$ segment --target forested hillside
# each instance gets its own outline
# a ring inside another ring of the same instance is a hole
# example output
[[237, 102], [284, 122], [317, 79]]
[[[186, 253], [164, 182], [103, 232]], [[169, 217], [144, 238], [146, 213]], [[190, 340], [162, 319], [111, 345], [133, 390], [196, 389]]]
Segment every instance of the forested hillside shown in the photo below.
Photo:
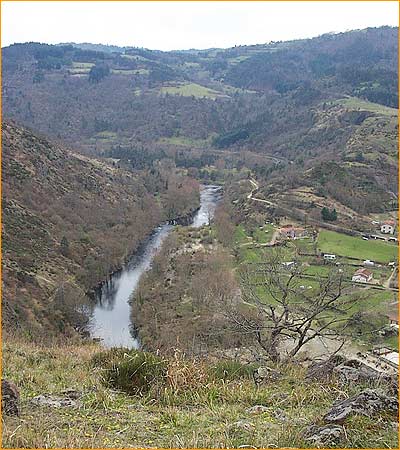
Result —
[[[395, 108], [397, 104], [397, 29], [384, 27], [333, 35], [329, 34], [314, 39], [249, 46], [239, 46], [232, 49], [176, 52], [164, 52], [133, 48], [112, 48], [102, 51], [84, 49], [69, 45], [54, 46], [31, 43], [14, 45], [3, 49], [3, 88], [5, 113], [45, 132], [79, 144], [83, 148], [97, 152], [112, 147], [115, 142], [125, 142], [132, 146], [131, 138], [148, 145], [154, 145], [162, 138], [179, 138], [188, 145], [192, 139], [207, 141], [221, 147], [237, 146], [272, 153], [283, 151], [293, 143], [296, 136], [308, 130], [315, 120], [312, 109], [330, 100], [352, 96]], [[275, 140], [284, 132], [288, 134], [283, 145], [277, 150]], [[325, 140], [321, 139], [314, 145], [325, 145]]]
[[[18, 307], [5, 308], [7, 318], [43, 314], [46, 308], [41, 304], [34, 308], [18, 289], [28, 284], [39, 298], [44, 291], [54, 298], [60, 285], [71, 279], [85, 290], [92, 287], [131, 253], [162, 218], [172, 218], [188, 212], [197, 202], [195, 184], [177, 173], [175, 167], [199, 179], [214, 180], [240, 168], [250, 169], [262, 183], [260, 192], [282, 206], [301, 210], [311, 217], [319, 218], [321, 204], [339, 210], [339, 223], [357, 217], [358, 229], [362, 229], [369, 213], [393, 210], [397, 204], [397, 81], [397, 29], [385, 27], [323, 36], [314, 39], [198, 51], [164, 52], [143, 49], [69, 44], [56, 46], [33, 43], [17, 44], [3, 49], [3, 114], [68, 144], [82, 155], [74, 155], [8, 122], [3, 128], [4, 180], [4, 264], [9, 293], [17, 290]], [[33, 236], [38, 244], [26, 253]], [[84, 154], [107, 159], [89, 160]], [[307, 202], [302, 196], [307, 191]]]
[[198, 186], [194, 181], [175, 173], [174, 168], [160, 161], [151, 170], [133, 173], [122, 170], [109, 163], [74, 154], [62, 147], [10, 122], [4, 122], [3, 127], [3, 274], [5, 286], [3, 298], [3, 320], [13, 328], [21, 326], [48, 333], [56, 330], [66, 332], [83, 325], [86, 317], [82, 306], [85, 302], [85, 293], [107, 278], [109, 273], [122, 265], [125, 261], [139, 246], [160, 221], [187, 213], [198, 206]]

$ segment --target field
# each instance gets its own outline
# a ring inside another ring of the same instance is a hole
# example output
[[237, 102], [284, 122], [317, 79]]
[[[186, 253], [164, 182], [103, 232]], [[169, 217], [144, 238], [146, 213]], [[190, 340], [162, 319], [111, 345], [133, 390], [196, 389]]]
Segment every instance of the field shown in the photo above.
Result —
[[149, 72], [150, 71], [143, 69], [136, 69], [132, 70], [122, 69], [111, 69], [111, 73], [113, 74], [122, 75], [129, 75], [148, 74]]
[[397, 117], [397, 110], [380, 104], [374, 103], [367, 101], [354, 97], [349, 97], [344, 99], [340, 99], [335, 102], [353, 110], [362, 110], [367, 111], [378, 114], [389, 116], [393, 116]]
[[332, 253], [337, 255], [365, 260], [366, 259], [383, 263], [386, 263], [397, 260], [397, 245], [387, 243], [379, 241], [364, 240], [360, 237], [354, 237], [327, 230], [321, 230], [318, 239], [318, 246], [321, 251], [327, 253]]
[[227, 96], [217, 91], [195, 83], [184, 83], [178, 84], [164, 86], [159, 89], [160, 94], [167, 94], [187, 96], [192, 96], [200, 98], [204, 97], [214, 99], [218, 97], [225, 97]]
[[176, 136], [172, 137], [166, 137], [160, 138], [158, 142], [168, 144], [188, 147], [199, 148], [204, 148], [208, 147], [209, 143], [210, 142], [206, 139], [194, 139], [189, 137], [183, 136]]

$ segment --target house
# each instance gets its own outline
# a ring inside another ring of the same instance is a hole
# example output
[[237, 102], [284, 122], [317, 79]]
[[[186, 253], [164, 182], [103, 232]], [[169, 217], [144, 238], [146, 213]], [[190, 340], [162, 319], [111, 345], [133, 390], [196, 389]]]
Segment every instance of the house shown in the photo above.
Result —
[[301, 237], [303, 237], [307, 235], [307, 233], [305, 229], [301, 227], [296, 227], [290, 224], [280, 228], [279, 232], [281, 236], [282, 237], [291, 239], [295, 239]]
[[390, 325], [393, 326], [398, 329], [399, 322], [399, 318], [398, 311], [396, 308], [396, 310], [390, 311], [387, 315]]
[[373, 274], [368, 269], [360, 268], [354, 274], [351, 281], [365, 283], [371, 282], [373, 278]]
[[382, 223], [380, 229], [382, 233], [387, 234], [394, 234], [395, 224], [394, 220], [390, 219], [392, 220], [387, 220]]
[[324, 260], [331, 261], [336, 259], [336, 255], [334, 254], [324, 254], [323, 257]]

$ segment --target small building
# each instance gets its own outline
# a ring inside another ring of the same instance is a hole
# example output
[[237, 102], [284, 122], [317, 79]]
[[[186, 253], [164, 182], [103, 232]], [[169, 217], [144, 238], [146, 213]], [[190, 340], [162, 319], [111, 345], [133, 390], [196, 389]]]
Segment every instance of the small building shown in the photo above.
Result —
[[305, 229], [301, 227], [296, 227], [292, 225], [287, 225], [285, 226], [280, 228], [279, 232], [281, 236], [285, 238], [294, 239], [307, 236], [307, 233]]
[[354, 274], [352, 278], [353, 283], [354, 282], [367, 283], [372, 281], [373, 277], [373, 276], [372, 272], [367, 269], [363, 268], [359, 268]]
[[382, 223], [380, 229], [382, 233], [387, 234], [394, 234], [395, 227], [395, 223], [394, 220], [387, 220], [383, 222]]
[[398, 330], [399, 321], [399, 317], [397, 309], [396, 311], [391, 311], [391, 312], [387, 314], [387, 316], [389, 320], [389, 324], [392, 325], [394, 325]]
[[295, 261], [289, 261], [287, 262], [282, 262], [282, 264], [284, 267], [289, 269], [290, 268], [294, 267], [296, 265]]
[[328, 261], [332, 261], [336, 259], [336, 255], [334, 254], [323, 254], [323, 259]]
[[373, 266], [376, 264], [373, 261], [369, 260], [364, 260], [363, 263], [364, 266]]

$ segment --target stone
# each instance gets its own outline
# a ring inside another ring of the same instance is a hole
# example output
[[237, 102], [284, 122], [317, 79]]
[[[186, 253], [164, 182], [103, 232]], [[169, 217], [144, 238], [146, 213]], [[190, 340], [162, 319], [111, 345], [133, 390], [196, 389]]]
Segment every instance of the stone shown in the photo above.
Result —
[[274, 408], [272, 412], [272, 416], [276, 419], [283, 422], [288, 420], [288, 418], [285, 413], [281, 408]]
[[256, 405], [252, 407], [247, 409], [246, 412], [246, 413], [251, 414], [261, 414], [266, 412], [269, 411], [269, 408], [263, 405]]
[[337, 425], [328, 424], [330, 425], [320, 426], [312, 425], [306, 429], [305, 436], [305, 440], [311, 442], [315, 445], [333, 444], [337, 444], [340, 440], [344, 433], [342, 426]]
[[392, 382], [392, 377], [381, 372], [376, 370], [360, 361], [356, 360], [347, 360], [333, 368], [333, 372], [337, 375], [340, 380], [347, 383], [350, 382], [377, 382], [382, 381], [386, 383]]
[[260, 367], [253, 372], [253, 378], [256, 385], [257, 385], [270, 381], [274, 381], [279, 380], [280, 376], [279, 372], [273, 369], [266, 366], [262, 366], [264, 367]]
[[13, 382], [3, 379], [2, 380], [1, 388], [2, 398], [2, 411], [5, 415], [9, 415], [20, 416], [20, 396], [19, 391], [17, 387]]
[[332, 377], [332, 373], [334, 368], [346, 361], [346, 359], [340, 355], [336, 355], [324, 361], [314, 362], [308, 367], [305, 379], [309, 381], [325, 381]]
[[376, 390], [370, 389], [366, 389], [360, 393], [347, 399], [340, 401], [332, 406], [331, 410], [324, 416], [323, 420], [327, 423], [342, 423], [350, 416], [354, 414], [361, 414], [370, 417], [379, 412], [387, 412], [397, 416], [398, 410], [398, 399], [394, 397], [390, 397]]
[[394, 377], [379, 371], [358, 360], [352, 359], [347, 359], [340, 355], [335, 355], [335, 356], [325, 361], [311, 364], [309, 367], [305, 378], [309, 381], [326, 381], [334, 377], [342, 383], [358, 383], [365, 382], [378, 384], [382, 383], [388, 386], [391, 391], [396, 392], [398, 387], [396, 377]]
[[67, 397], [58, 397], [53, 395], [47, 394], [42, 394], [31, 399], [30, 402], [37, 406], [47, 406], [56, 408], [67, 407], [75, 407], [79, 406], [79, 402], [75, 399]]
[[234, 429], [243, 430], [249, 432], [253, 430], [254, 428], [254, 424], [251, 423], [243, 420], [240, 420], [236, 422], [232, 424], [231, 424], [230, 428]]

